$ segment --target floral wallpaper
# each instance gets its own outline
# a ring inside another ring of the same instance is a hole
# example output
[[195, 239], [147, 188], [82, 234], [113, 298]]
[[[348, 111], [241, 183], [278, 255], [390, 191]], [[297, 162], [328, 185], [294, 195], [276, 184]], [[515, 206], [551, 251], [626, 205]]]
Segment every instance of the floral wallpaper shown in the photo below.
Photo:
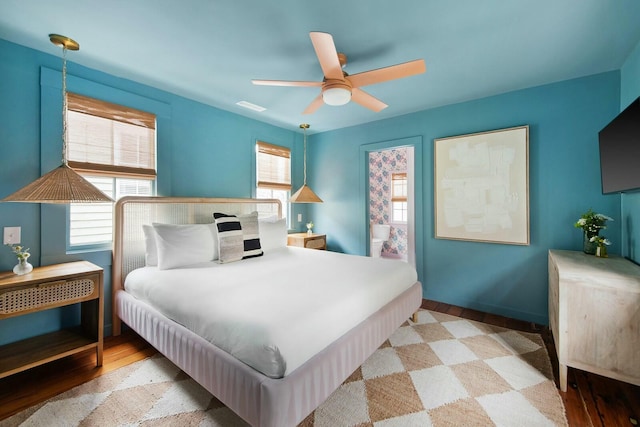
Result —
[[391, 230], [390, 237], [383, 247], [383, 255], [403, 258], [407, 256], [407, 224], [395, 224], [391, 223], [391, 177], [393, 172], [405, 172], [407, 168], [407, 148], [395, 148], [393, 149], [369, 153], [369, 185], [370, 197], [369, 216], [370, 224], [391, 224]]

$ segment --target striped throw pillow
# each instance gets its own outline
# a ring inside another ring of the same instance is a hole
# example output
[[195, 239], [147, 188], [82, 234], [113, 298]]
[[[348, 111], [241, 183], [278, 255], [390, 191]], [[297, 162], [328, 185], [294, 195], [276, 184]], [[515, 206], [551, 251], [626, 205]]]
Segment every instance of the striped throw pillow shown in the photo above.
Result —
[[227, 263], [237, 261], [247, 258], [262, 256], [263, 252], [260, 245], [257, 212], [248, 215], [244, 215], [239, 217], [222, 213], [214, 213], [214, 218], [218, 231], [219, 253], [219, 263]]
[[237, 218], [240, 220], [243, 237], [243, 248], [244, 252], [243, 259], [261, 256], [263, 255], [260, 242], [259, 231], [258, 212], [252, 212], [251, 214], [245, 215], [241, 215]]

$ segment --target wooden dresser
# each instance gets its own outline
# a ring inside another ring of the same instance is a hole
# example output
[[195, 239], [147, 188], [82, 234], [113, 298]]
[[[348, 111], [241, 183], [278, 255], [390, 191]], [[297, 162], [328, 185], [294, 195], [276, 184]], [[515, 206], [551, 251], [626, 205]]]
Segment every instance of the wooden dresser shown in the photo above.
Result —
[[104, 321], [103, 300], [103, 269], [87, 261], [79, 261], [34, 268], [32, 272], [21, 276], [8, 272], [0, 273], [0, 320], [7, 318], [74, 304], [81, 304], [81, 323], [78, 327], [60, 330], [0, 346], [0, 378], [76, 353], [90, 349], [96, 349], [96, 366], [102, 366], [103, 358], [103, 325]]
[[313, 249], [326, 250], [326, 235], [324, 234], [308, 233], [294, 233], [288, 235], [288, 246], [295, 246]]
[[559, 381], [562, 392], [567, 390], [567, 367], [573, 367], [640, 386], [640, 267], [628, 260], [617, 256], [601, 258], [575, 251], [550, 250], [548, 268], [549, 276], [549, 320], [559, 360]]

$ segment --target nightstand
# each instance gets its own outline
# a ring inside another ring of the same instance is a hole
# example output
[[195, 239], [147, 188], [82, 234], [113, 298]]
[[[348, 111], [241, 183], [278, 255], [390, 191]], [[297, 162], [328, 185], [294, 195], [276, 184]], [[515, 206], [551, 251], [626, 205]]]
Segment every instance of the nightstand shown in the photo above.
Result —
[[304, 233], [294, 233], [288, 235], [288, 245], [313, 249], [326, 250], [326, 234]]
[[79, 261], [33, 268], [33, 272], [23, 275], [16, 275], [12, 272], [0, 272], [0, 320], [73, 304], [81, 304], [81, 323], [78, 327], [60, 330], [0, 346], [0, 379], [5, 377], [85, 350], [96, 349], [96, 366], [103, 366], [103, 326], [104, 320], [103, 297], [103, 269], [87, 261]]

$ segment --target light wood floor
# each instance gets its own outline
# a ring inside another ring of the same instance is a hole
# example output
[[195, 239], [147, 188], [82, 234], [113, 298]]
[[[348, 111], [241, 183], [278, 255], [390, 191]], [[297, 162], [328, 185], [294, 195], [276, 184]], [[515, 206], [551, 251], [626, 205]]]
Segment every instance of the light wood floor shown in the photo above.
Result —
[[[20, 411], [94, 378], [147, 357], [157, 352], [151, 346], [134, 333], [129, 331], [118, 337], [109, 337], [105, 338], [104, 363], [100, 369], [95, 366], [95, 352], [91, 351], [68, 357], [0, 380], [0, 421]], [[637, 425], [640, 420], [640, 387], [569, 368], [569, 382], [571, 386], [566, 393], [560, 393], [565, 405], [568, 420], [571, 427], [625, 427]], [[557, 382], [557, 359], [552, 337], [548, 329], [534, 324], [432, 301], [425, 301], [422, 308], [518, 330], [540, 333], [544, 339], [554, 368]]]

